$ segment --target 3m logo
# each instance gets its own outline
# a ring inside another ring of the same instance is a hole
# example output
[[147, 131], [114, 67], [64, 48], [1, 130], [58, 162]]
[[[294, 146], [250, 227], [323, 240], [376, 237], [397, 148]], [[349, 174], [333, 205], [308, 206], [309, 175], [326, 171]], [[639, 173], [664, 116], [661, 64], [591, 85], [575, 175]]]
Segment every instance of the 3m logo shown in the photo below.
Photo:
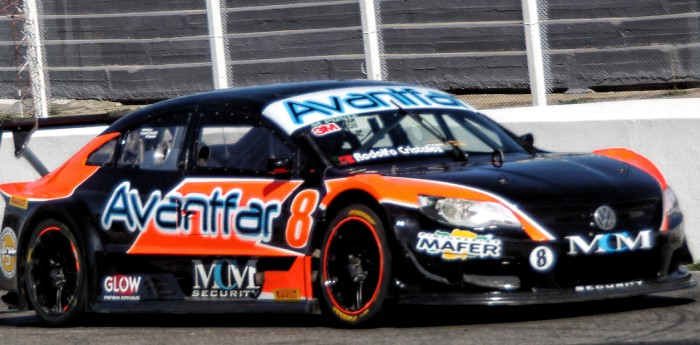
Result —
[[312, 128], [312, 133], [317, 136], [322, 136], [331, 133], [336, 132], [341, 130], [341, 128], [335, 123], [327, 123], [329, 124], [325, 124]]

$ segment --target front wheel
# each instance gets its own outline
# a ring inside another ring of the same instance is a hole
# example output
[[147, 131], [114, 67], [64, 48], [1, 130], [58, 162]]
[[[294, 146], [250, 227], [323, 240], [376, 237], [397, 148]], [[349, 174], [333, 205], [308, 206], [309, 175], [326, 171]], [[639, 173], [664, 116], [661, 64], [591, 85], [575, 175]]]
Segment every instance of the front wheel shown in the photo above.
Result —
[[40, 223], [32, 232], [25, 255], [24, 275], [26, 291], [30, 302], [39, 317], [44, 321], [53, 325], [64, 325], [76, 320], [84, 308], [86, 287], [85, 266], [80, 245], [75, 236], [67, 226], [61, 222], [54, 220], [47, 220]]
[[321, 249], [319, 287], [322, 297], [321, 305], [324, 312], [334, 315], [335, 319], [346, 325], [360, 325], [375, 319], [381, 311], [390, 286], [391, 268], [391, 257], [383, 224], [375, 212], [370, 208], [363, 205], [354, 204], [342, 209], [332, 221], [324, 237]]

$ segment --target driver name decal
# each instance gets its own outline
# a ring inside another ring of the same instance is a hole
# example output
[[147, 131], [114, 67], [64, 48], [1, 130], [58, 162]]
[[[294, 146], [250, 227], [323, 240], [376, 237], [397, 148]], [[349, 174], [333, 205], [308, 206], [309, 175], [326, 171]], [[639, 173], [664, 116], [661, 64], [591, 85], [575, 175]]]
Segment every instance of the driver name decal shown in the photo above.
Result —
[[365, 152], [357, 152], [352, 154], [352, 161], [346, 160], [341, 162], [341, 164], [346, 163], [344, 164], [356, 163], [400, 156], [410, 156], [426, 154], [444, 153], [445, 151], [442, 144], [430, 144], [419, 147], [405, 146], [400, 146], [396, 148], [383, 148], [372, 150]]

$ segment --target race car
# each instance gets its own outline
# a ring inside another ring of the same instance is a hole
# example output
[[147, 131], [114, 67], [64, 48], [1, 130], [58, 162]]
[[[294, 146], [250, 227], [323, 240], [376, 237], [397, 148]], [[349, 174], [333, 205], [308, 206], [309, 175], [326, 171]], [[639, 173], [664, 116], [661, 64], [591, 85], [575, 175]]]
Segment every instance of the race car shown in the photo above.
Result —
[[682, 215], [676, 197], [657, 167], [651, 161], [628, 149], [604, 149], [584, 154], [549, 153], [535, 148], [532, 135], [517, 136], [449, 93], [417, 85], [372, 81], [323, 81], [279, 84], [213, 91], [155, 103], [118, 119], [60, 167], [37, 181], [1, 184], [2, 233], [0, 289], [10, 291], [3, 299], [18, 309], [33, 309], [44, 322], [56, 325], [71, 324], [87, 313], [318, 312], [343, 325], [361, 325], [375, 321], [390, 304], [511, 305], [570, 302], [623, 297], [694, 287], [696, 283], [683, 264], [693, 262], [685, 241]]

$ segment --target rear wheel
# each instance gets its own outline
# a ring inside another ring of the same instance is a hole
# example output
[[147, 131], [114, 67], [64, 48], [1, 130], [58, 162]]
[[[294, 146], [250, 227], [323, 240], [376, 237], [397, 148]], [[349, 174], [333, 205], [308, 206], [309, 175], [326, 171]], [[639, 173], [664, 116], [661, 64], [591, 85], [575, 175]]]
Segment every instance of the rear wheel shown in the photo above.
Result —
[[381, 311], [389, 289], [391, 273], [391, 255], [387, 245], [384, 227], [380, 219], [372, 209], [363, 205], [355, 204], [342, 209], [332, 221], [324, 237], [321, 250], [319, 288], [321, 292], [323, 311], [333, 315], [334, 319], [346, 325], [360, 325], [374, 320]]
[[54, 220], [45, 220], [36, 227], [31, 235], [25, 255], [24, 275], [26, 291], [30, 302], [39, 317], [44, 321], [53, 325], [64, 325], [76, 320], [84, 308], [86, 292], [86, 286], [85, 267], [80, 245], [75, 236], [67, 226], [61, 222]]

